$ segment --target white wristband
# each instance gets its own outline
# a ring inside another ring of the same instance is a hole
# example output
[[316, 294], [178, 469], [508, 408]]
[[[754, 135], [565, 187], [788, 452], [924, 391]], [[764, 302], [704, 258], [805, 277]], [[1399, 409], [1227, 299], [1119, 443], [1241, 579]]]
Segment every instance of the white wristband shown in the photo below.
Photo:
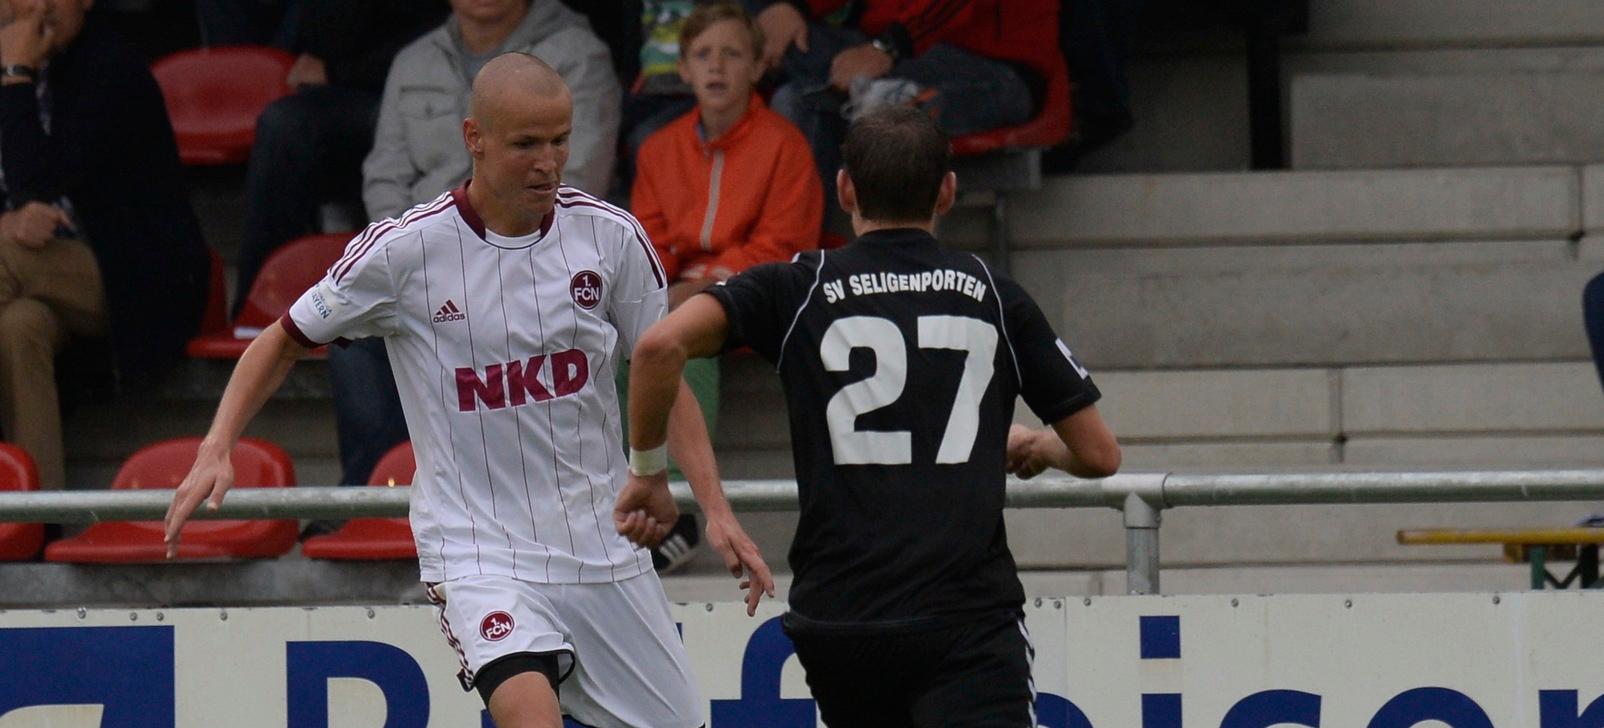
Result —
[[657, 475], [665, 471], [668, 467], [667, 448], [666, 443], [652, 449], [643, 451], [630, 448], [629, 471], [634, 475], [641, 477], [649, 477]]

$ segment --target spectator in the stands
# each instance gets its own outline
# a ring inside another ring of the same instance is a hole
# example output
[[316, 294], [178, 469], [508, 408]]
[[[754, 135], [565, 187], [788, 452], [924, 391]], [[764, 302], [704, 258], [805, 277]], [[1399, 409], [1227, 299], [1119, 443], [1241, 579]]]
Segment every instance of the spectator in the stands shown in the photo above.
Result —
[[621, 187], [632, 186], [639, 150], [647, 137], [696, 106], [696, 98], [680, 73], [680, 36], [686, 21], [697, 4], [697, 0], [644, 0], [640, 19], [642, 42], [639, 46], [638, 60], [639, 72], [624, 99], [620, 132], [622, 140]]
[[384, 92], [374, 144], [363, 166], [364, 200], [370, 219], [392, 217], [461, 183], [470, 173], [470, 161], [460, 137], [473, 77], [490, 58], [511, 51], [530, 52], [558, 70], [574, 94], [574, 115], [569, 160], [562, 175], [564, 183], [596, 195], [606, 194], [614, 160], [621, 94], [607, 46], [591, 31], [588, 21], [557, 0], [452, 0], [452, 15], [446, 23], [403, 49], [392, 65]]
[[[569, 159], [562, 176], [563, 183], [600, 196], [606, 193], [613, 166], [621, 95], [607, 47], [592, 33], [587, 21], [557, 0], [451, 0], [452, 14], [444, 25], [403, 49], [392, 65], [385, 88], [374, 146], [363, 166], [364, 201], [371, 220], [398, 216], [411, 206], [431, 200], [467, 179], [471, 161], [462, 141], [462, 123], [467, 114], [472, 79], [487, 61], [507, 51], [525, 51], [542, 59], [561, 74], [574, 95], [574, 114]], [[382, 339], [364, 339], [329, 351], [343, 484], [362, 484], [383, 453], [408, 437], [393, 375]]]
[[296, 238], [317, 231], [318, 206], [325, 202], [355, 202], [361, 198], [361, 165], [372, 145], [382, 91], [390, 63], [400, 49], [445, 18], [448, 8], [444, 0], [343, 0], [305, 5], [296, 14], [302, 25], [293, 36], [299, 39], [298, 56], [287, 77], [295, 92], [270, 104], [259, 117], [246, 179], [246, 203], [234, 309], [236, 315], [265, 259], [279, 247]]
[[[697, 106], [648, 138], [640, 151], [631, 197], [632, 210], [651, 239], [669, 281], [668, 304], [671, 309], [698, 292], [756, 264], [787, 261], [799, 252], [817, 247], [823, 212], [823, 192], [806, 139], [792, 124], [768, 108], [753, 88], [764, 72], [759, 55], [764, 41], [753, 19], [737, 4], [722, 2], [697, 6], [684, 22], [678, 44], [677, 74], [693, 93]], [[696, 359], [686, 363], [684, 374], [713, 432], [718, 406], [718, 359]], [[686, 553], [698, 538], [694, 520], [686, 514], [671, 535], [687, 542], [684, 549], [667, 541], [653, 554], [661, 569]], [[621, 398], [626, 390], [627, 376], [620, 376]]]
[[0, 429], [36, 459], [44, 488], [62, 488], [65, 478], [55, 358], [71, 340], [107, 336], [122, 387], [149, 384], [179, 356], [198, 325], [208, 291], [208, 259], [186, 189], [172, 130], [158, 87], [139, 54], [87, 12], [92, 0], [0, 0], [0, 178], [5, 210], [0, 216]]
[[835, 172], [840, 165], [839, 149], [848, 121], [867, 110], [886, 103], [910, 103], [928, 109], [949, 134], [959, 135], [1020, 124], [1034, 117], [1044, 97], [1047, 79], [1065, 63], [1058, 48], [1058, 0], [980, 0], [958, 3], [941, 0], [811, 0], [746, 0], [760, 9], [757, 18], [766, 39], [764, 61], [783, 70], [787, 82], [773, 95], [773, 108], [797, 124], [810, 141], [829, 197], [833, 192]]
[[297, 42], [296, 34], [305, 27], [300, 14], [319, 3], [306, 0], [195, 0], [194, 9], [199, 28], [201, 43], [206, 46], [269, 45], [291, 51]]

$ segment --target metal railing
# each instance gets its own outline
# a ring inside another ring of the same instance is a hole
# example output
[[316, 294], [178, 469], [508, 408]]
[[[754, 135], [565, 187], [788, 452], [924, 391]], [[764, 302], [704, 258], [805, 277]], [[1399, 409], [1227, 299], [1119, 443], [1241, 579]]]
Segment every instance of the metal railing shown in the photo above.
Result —
[[[1604, 469], [1554, 469], [1546, 470], [1509, 470], [1377, 472], [1335, 471], [1242, 474], [1132, 473], [1094, 481], [1047, 475], [1028, 481], [1008, 480], [1007, 505], [1011, 508], [1111, 508], [1122, 511], [1126, 530], [1128, 593], [1159, 594], [1159, 533], [1164, 509], [1179, 507], [1262, 505], [1554, 501], [1604, 499]], [[239, 519], [393, 517], [406, 515], [409, 491], [404, 488], [362, 487], [300, 487], [233, 489], [219, 510], [198, 509], [194, 518]], [[0, 522], [80, 523], [115, 520], [160, 520], [166, 512], [172, 491], [108, 491], [0, 492]], [[747, 512], [791, 511], [797, 509], [797, 485], [791, 480], [726, 481], [724, 488], [734, 509]], [[681, 509], [696, 508], [687, 485], [671, 484]]]

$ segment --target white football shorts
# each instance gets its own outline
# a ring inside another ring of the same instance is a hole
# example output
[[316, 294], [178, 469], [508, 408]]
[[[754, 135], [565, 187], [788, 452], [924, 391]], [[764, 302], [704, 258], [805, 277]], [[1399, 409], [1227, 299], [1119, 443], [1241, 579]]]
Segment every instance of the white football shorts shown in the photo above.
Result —
[[619, 582], [595, 584], [548, 584], [523, 581], [501, 576], [472, 576], [429, 586], [428, 597], [441, 607], [441, 629], [460, 658], [464, 689], [472, 689], [473, 674], [501, 657], [521, 653], [558, 656], [559, 700], [565, 714], [594, 728], [691, 728], [704, 725], [703, 704], [681, 639], [670, 614], [665, 594], [655, 571], [648, 572]]

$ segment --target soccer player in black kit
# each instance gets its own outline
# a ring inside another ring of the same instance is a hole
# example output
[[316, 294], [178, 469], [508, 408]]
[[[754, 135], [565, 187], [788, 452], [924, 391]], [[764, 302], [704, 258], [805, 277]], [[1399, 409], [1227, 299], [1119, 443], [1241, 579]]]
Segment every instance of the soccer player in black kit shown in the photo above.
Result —
[[[1030, 646], [1022, 619], [1023, 592], [1004, 530], [1005, 467], [1030, 476], [1048, 464], [1088, 478], [1111, 475], [1121, 462], [1119, 446], [1094, 405], [1100, 393], [1026, 291], [972, 255], [942, 249], [932, 235], [935, 219], [952, 207], [956, 189], [947, 137], [928, 116], [908, 107], [887, 107], [860, 118], [846, 135], [838, 200], [852, 216], [856, 240], [841, 250], [801, 252], [791, 263], [757, 266], [695, 297], [648, 330], [635, 349], [630, 398], [632, 448], [647, 454], [665, 441], [666, 419], [685, 358], [747, 345], [776, 365], [786, 392], [802, 512], [789, 558], [795, 575], [783, 627], [793, 641], [825, 723], [833, 728], [914, 726], [1035, 727]], [[1052, 429], [1009, 432], [1017, 396]], [[642, 510], [618, 526], [623, 530], [674, 522], [668, 514]]]

